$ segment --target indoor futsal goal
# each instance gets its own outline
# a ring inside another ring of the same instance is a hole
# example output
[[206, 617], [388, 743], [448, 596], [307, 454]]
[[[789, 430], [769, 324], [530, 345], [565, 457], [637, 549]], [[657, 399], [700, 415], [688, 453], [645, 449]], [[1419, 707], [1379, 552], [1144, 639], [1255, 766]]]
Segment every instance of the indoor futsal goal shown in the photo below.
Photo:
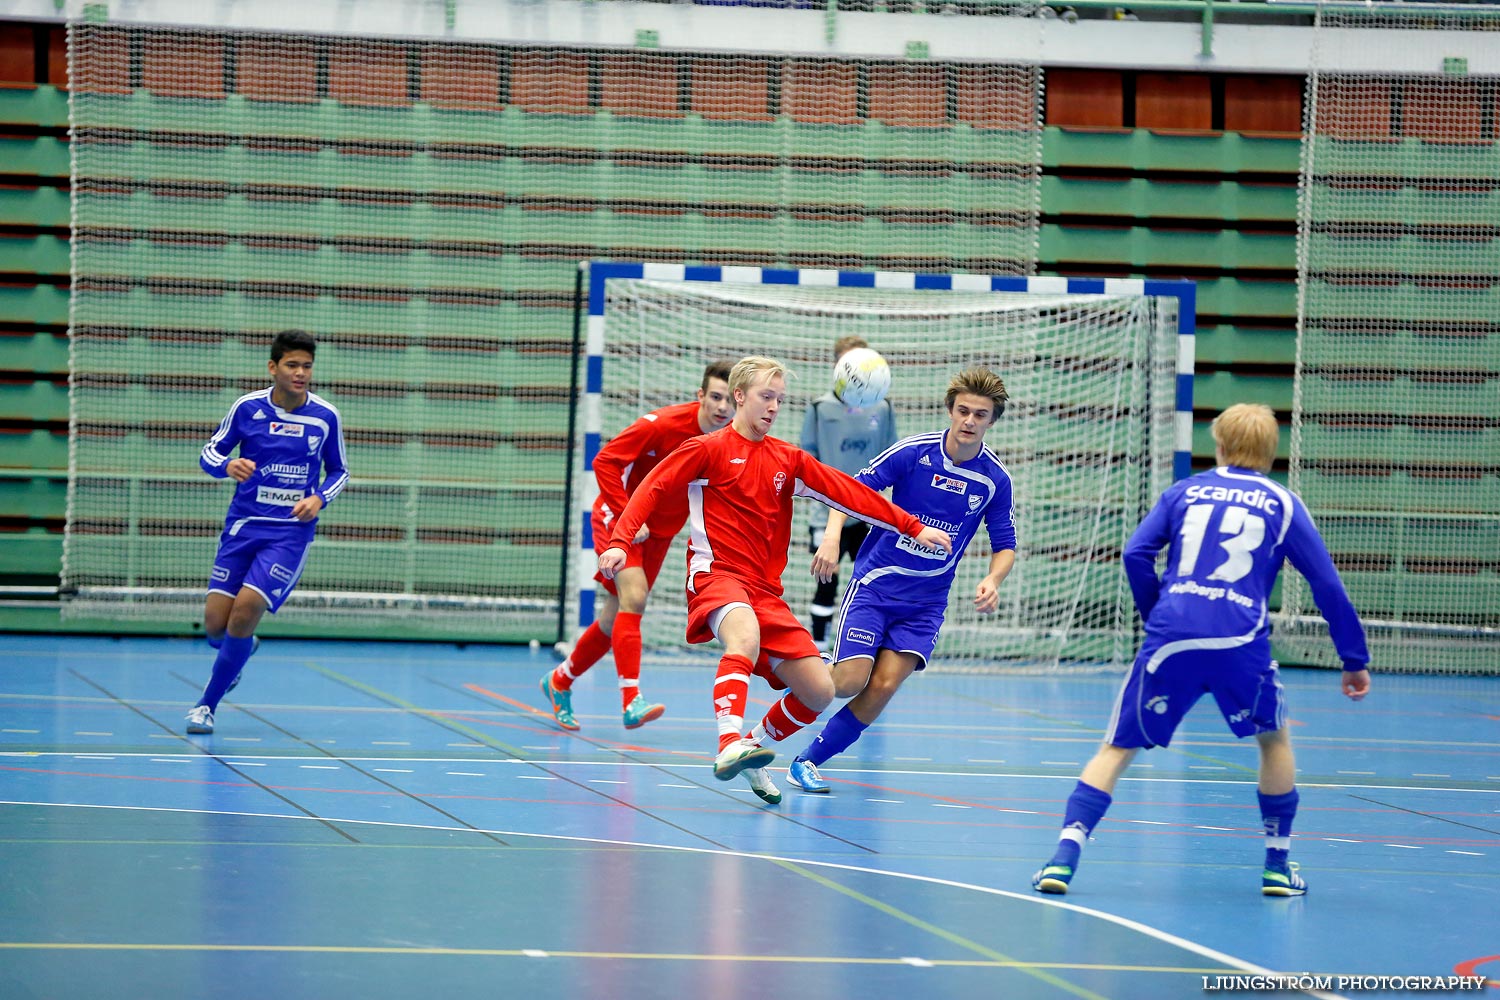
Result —
[[[960, 566], [933, 666], [953, 668], [1071, 664], [1121, 667], [1130, 661], [1137, 636], [1133, 606], [1119, 562], [1122, 544], [1162, 490], [1189, 469], [1194, 290], [1191, 281], [1096, 280], [595, 262], [586, 269], [587, 302], [580, 304], [580, 371], [586, 375], [577, 407], [580, 443], [569, 488], [578, 546], [569, 601], [570, 621], [581, 627], [594, 619], [596, 562], [587, 517], [596, 493], [591, 461], [604, 440], [643, 413], [692, 398], [707, 362], [761, 353], [783, 361], [793, 373], [773, 434], [796, 443], [807, 405], [830, 388], [834, 341], [845, 335], [861, 335], [890, 362], [898, 436], [947, 427], [943, 396], [951, 376], [969, 365], [987, 365], [1004, 379], [1011, 398], [986, 440], [1008, 468], [1015, 485], [1018, 557], [994, 616], [973, 613], [972, 593], [989, 560], [988, 537], [981, 528]], [[685, 532], [668, 556], [642, 623], [645, 648], [660, 656], [685, 654]], [[800, 500], [784, 582], [789, 607], [805, 617], [813, 592], [807, 525], [823, 523], [827, 508]]]

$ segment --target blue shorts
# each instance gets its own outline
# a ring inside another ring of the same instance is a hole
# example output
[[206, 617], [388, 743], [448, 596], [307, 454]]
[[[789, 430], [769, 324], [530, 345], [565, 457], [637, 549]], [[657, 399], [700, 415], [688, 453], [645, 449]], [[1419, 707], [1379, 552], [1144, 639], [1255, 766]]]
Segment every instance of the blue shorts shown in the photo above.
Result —
[[271, 613], [275, 613], [291, 593], [300, 578], [314, 534], [314, 526], [309, 525], [292, 527], [257, 528], [252, 525], [242, 525], [238, 533], [232, 535], [227, 527], [222, 535], [208, 586], [208, 592], [236, 596], [242, 587], [250, 587], [264, 598]]
[[1165, 747], [1189, 710], [1205, 693], [1212, 694], [1231, 732], [1238, 738], [1279, 730], [1285, 725], [1286, 699], [1275, 661], [1271, 659], [1268, 638], [1229, 650], [1186, 649], [1163, 657], [1154, 671], [1147, 672], [1147, 665], [1168, 641], [1148, 636], [1122, 687], [1105, 738], [1106, 743], [1127, 748]]
[[874, 658], [880, 648], [917, 655], [919, 662], [914, 669], [923, 671], [933, 651], [946, 614], [946, 604], [918, 605], [892, 601], [877, 594], [874, 590], [855, 581], [850, 584], [842, 605], [840, 625], [833, 647], [834, 662], [859, 657]]

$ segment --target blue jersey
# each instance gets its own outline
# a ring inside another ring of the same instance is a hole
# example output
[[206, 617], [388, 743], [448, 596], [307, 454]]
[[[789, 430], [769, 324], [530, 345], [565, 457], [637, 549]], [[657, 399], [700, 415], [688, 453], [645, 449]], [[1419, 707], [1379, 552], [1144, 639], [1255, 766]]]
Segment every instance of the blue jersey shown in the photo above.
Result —
[[886, 450], [854, 478], [876, 490], [892, 488], [891, 501], [926, 524], [948, 532], [953, 542], [952, 553], [926, 549], [911, 539], [887, 530], [871, 530], [853, 563], [855, 580], [887, 599], [911, 603], [946, 605], [959, 560], [984, 521], [993, 552], [1016, 549], [1016, 538], [1011, 480], [999, 458], [987, 446], [963, 464], [955, 464], [944, 451], [945, 430], [907, 437]]
[[[296, 411], [285, 411], [271, 403], [271, 387], [244, 395], [236, 401], [200, 454], [200, 466], [214, 478], [227, 478], [227, 465], [236, 447], [240, 457], [254, 461], [256, 472], [246, 481], [238, 484], [228, 509], [225, 529], [234, 534], [247, 524], [263, 526], [303, 526], [292, 515], [292, 507], [306, 495], [319, 494], [325, 506], [341, 492], [348, 480], [341, 420], [337, 409], [312, 392]], [[321, 469], [326, 467], [326, 474], [319, 483]]]
[[[1125, 570], [1149, 638], [1204, 649], [1226, 649], [1269, 638], [1268, 599], [1284, 560], [1289, 560], [1307, 580], [1346, 670], [1364, 670], [1369, 660], [1363, 629], [1325, 545], [1301, 499], [1261, 473], [1229, 465], [1179, 481], [1167, 489], [1130, 538], [1124, 551]], [[1156, 559], [1163, 548], [1169, 549], [1164, 574], [1157, 578]]]

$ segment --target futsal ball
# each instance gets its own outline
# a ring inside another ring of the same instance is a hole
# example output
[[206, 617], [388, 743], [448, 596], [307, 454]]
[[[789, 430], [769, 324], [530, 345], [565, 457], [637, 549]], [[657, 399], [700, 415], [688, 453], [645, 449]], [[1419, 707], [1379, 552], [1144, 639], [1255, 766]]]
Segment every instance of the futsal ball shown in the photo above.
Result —
[[863, 408], [873, 406], [883, 400], [891, 384], [891, 374], [888, 364], [877, 351], [867, 348], [856, 348], [848, 351], [839, 358], [834, 369], [833, 394], [845, 405], [852, 408]]

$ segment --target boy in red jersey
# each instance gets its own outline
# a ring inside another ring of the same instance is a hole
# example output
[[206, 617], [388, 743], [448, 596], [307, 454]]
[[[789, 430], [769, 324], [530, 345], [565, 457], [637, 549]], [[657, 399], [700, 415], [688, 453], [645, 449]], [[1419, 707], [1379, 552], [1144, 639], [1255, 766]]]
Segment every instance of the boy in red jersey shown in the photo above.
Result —
[[[541, 689], [560, 727], [569, 730], [579, 729], [571, 707], [571, 684], [612, 649], [619, 681], [624, 728], [635, 729], [662, 716], [664, 705], [648, 703], [638, 690], [642, 646], [640, 619], [667, 551], [689, 514], [685, 494], [658, 506], [640, 529], [624, 566], [611, 579], [595, 574], [606, 593], [596, 620], [584, 631], [565, 660], [541, 679]], [[727, 384], [733, 362], [717, 360], [706, 367], [695, 400], [661, 408], [638, 418], [600, 450], [593, 462], [599, 493], [592, 507], [591, 525], [596, 554], [607, 548], [613, 523], [647, 475], [684, 440], [724, 428], [734, 414], [734, 403]]]
[[[608, 547], [599, 557], [600, 573], [608, 580], [627, 565], [634, 538], [656, 509], [686, 493], [691, 522], [687, 584], [689, 643], [702, 643], [716, 637], [724, 647], [713, 690], [720, 745], [714, 763], [715, 778], [727, 781], [743, 771], [757, 795], [774, 805], [782, 797], [763, 770], [776, 755], [762, 743], [781, 741], [814, 721], [835, 695], [831, 675], [808, 631], [783, 602], [781, 581], [790, 542], [793, 495], [806, 496], [947, 553], [952, 548], [948, 533], [926, 525], [879, 494], [789, 443], [768, 436], [785, 396], [785, 367], [769, 357], [746, 357], [734, 366], [728, 384], [738, 410], [728, 428], [685, 442], [642, 483], [614, 525]], [[742, 735], [750, 674], [760, 674], [774, 689], [790, 689], [749, 733]]]

